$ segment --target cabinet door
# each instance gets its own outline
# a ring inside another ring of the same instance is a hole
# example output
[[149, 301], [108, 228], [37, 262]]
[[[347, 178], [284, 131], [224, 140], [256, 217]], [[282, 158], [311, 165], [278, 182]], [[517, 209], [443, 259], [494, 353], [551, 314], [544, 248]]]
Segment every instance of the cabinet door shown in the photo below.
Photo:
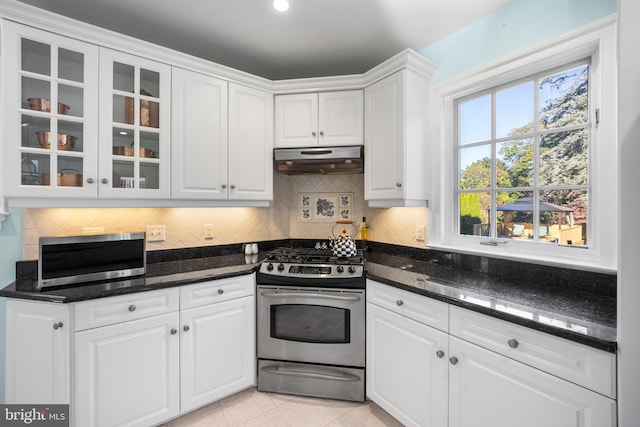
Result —
[[275, 146], [279, 148], [300, 147], [308, 147], [318, 145], [318, 93], [308, 94], [280, 95], [275, 97]]
[[228, 141], [227, 126], [227, 82], [216, 78], [173, 67], [172, 81], [172, 199], [183, 199], [223, 200], [227, 198], [227, 145]]
[[369, 303], [367, 307], [367, 396], [406, 426], [438, 427], [447, 425], [447, 334]]
[[70, 404], [70, 338], [69, 307], [66, 305], [7, 299], [6, 308], [6, 390], [5, 403], [12, 404]]
[[569, 427], [588, 426], [611, 427], [616, 425], [616, 402], [611, 399], [493, 352], [451, 336], [450, 341], [450, 356], [457, 358], [456, 365], [450, 364], [449, 377], [450, 408], [449, 427]]
[[75, 405], [76, 425], [89, 427], [110, 426], [152, 426], [179, 415], [179, 335], [177, 331], [179, 320], [178, 312], [167, 314], [75, 333]]
[[7, 21], [3, 21], [2, 45], [3, 105], [4, 192], [7, 197], [88, 197], [93, 198], [97, 197], [98, 89], [98, 47]]
[[364, 130], [363, 125], [364, 113], [363, 94], [362, 90], [320, 93], [318, 105], [318, 125], [319, 145], [326, 146], [357, 145], [363, 145], [363, 134]]
[[365, 200], [386, 199], [404, 199], [404, 136], [404, 122], [405, 118], [404, 101], [405, 82], [404, 71], [400, 71], [365, 88]]
[[230, 82], [229, 87], [229, 155], [228, 159], [229, 171], [229, 182], [230, 186], [228, 196], [229, 200], [271, 200], [273, 196], [273, 95], [269, 93], [236, 84]]
[[255, 344], [255, 310], [252, 296], [186, 310], [181, 312], [181, 335], [180, 369], [181, 379], [181, 406], [183, 413], [205, 405], [255, 384], [256, 373]]
[[100, 109], [99, 198], [144, 198], [167, 199], [170, 195], [170, 153], [171, 83], [171, 66], [108, 49], [100, 48]]

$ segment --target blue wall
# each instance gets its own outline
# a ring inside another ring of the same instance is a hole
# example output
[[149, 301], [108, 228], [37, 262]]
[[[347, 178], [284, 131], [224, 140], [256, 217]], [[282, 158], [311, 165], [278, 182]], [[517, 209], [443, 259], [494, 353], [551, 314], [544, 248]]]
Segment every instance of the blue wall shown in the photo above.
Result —
[[512, 0], [510, 3], [489, 15], [438, 41], [422, 49], [420, 53], [436, 63], [438, 67], [432, 79], [432, 83], [444, 80], [493, 61], [505, 56], [522, 50], [617, 12], [617, 0]]
[[[4, 287], [15, 280], [15, 262], [22, 259], [23, 237], [22, 211], [19, 209], [9, 209], [10, 214], [2, 224], [3, 228], [0, 232], [0, 288]], [[6, 306], [4, 298], [0, 298], [0, 402], [4, 402], [5, 366], [5, 317]]]

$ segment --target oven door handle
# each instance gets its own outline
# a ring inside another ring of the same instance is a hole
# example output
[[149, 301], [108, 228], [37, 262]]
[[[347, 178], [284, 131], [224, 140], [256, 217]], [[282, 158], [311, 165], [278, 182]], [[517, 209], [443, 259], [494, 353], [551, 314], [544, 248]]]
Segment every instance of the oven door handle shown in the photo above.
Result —
[[299, 377], [317, 379], [323, 379], [327, 380], [344, 382], [357, 381], [361, 380], [361, 378], [353, 374], [345, 373], [342, 375], [334, 375], [312, 372], [292, 370], [289, 370], [274, 366], [266, 366], [261, 368], [262, 371], [268, 373], [276, 375], [281, 375]]
[[304, 292], [285, 292], [267, 291], [263, 291], [260, 295], [267, 297], [295, 298], [310, 298], [331, 300], [346, 301], [360, 301], [362, 297], [354, 295], [329, 295], [320, 293]]

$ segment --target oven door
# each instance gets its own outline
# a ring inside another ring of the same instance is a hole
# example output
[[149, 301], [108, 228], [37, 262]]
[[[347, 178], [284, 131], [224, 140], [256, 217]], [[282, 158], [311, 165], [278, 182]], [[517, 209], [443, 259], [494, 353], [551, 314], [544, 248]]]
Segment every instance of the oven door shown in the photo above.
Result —
[[336, 365], [365, 367], [365, 291], [360, 289], [310, 289], [290, 287], [258, 286], [257, 315], [258, 358]]

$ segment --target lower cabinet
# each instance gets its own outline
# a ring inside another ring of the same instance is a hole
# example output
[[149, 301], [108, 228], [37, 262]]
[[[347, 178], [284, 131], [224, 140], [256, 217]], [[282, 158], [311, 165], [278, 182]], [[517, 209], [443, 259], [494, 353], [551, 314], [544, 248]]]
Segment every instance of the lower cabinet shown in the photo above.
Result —
[[151, 426], [180, 415], [179, 395], [180, 391], [179, 360], [178, 312], [88, 330], [76, 333], [75, 342], [75, 425], [79, 427], [122, 426]]
[[616, 369], [615, 355], [454, 306], [448, 308], [448, 325], [442, 320], [442, 302], [367, 280], [367, 396], [406, 426], [437, 427], [582, 427], [587, 426], [616, 427], [615, 373]]

